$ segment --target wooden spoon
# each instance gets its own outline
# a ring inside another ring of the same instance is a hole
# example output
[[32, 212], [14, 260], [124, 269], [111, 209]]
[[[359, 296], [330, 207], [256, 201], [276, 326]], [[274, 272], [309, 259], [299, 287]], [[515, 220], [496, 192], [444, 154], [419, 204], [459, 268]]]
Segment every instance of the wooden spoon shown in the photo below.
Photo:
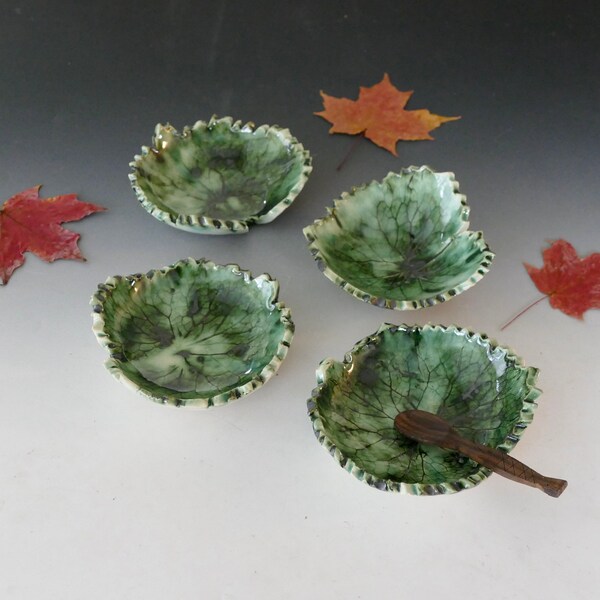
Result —
[[458, 434], [446, 420], [434, 414], [420, 410], [408, 410], [398, 414], [395, 419], [395, 427], [404, 435], [422, 443], [434, 445], [444, 448], [454, 450], [472, 459], [478, 463], [511, 480], [534, 487], [553, 497], [559, 497], [567, 486], [567, 481], [543, 476], [528, 467], [522, 463], [503, 452], [464, 438]]

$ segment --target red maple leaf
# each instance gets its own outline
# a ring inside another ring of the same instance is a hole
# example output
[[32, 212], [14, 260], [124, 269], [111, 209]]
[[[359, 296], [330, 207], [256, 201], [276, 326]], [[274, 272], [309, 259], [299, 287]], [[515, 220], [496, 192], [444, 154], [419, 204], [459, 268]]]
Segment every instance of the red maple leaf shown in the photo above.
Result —
[[549, 297], [551, 306], [571, 316], [581, 319], [587, 310], [600, 308], [600, 253], [593, 253], [583, 258], [579, 258], [575, 249], [569, 242], [561, 239], [553, 242], [543, 253], [544, 265], [541, 269], [524, 262], [526, 270], [538, 289]]
[[398, 140], [432, 140], [429, 132], [445, 122], [456, 120], [461, 117], [446, 117], [433, 114], [426, 109], [416, 110], [405, 110], [405, 106], [413, 93], [412, 91], [403, 92], [397, 89], [390, 81], [386, 72], [381, 82], [371, 87], [360, 87], [358, 100], [333, 97], [321, 92], [325, 110], [313, 114], [322, 117], [334, 125], [328, 131], [332, 133], [359, 134], [364, 132], [364, 136], [393, 154], [397, 156], [396, 145]]
[[39, 198], [40, 185], [25, 190], [17, 194], [0, 206], [0, 283], [6, 284], [15, 270], [25, 262], [24, 252], [31, 251], [44, 261], [51, 262], [57, 259], [70, 259], [85, 260], [76, 244], [81, 235], [65, 229], [59, 225], [65, 222], [79, 220], [90, 214], [106, 210], [100, 206], [79, 201], [75, 194], [62, 195], [44, 199]]

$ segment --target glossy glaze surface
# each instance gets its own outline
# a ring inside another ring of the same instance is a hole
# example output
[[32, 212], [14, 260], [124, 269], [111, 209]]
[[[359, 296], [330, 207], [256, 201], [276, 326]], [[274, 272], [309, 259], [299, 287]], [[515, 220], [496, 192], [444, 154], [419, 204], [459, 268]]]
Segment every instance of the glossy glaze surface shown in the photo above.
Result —
[[206, 260], [187, 259], [172, 266], [143, 275], [113, 276], [100, 286], [92, 299], [95, 332], [99, 341], [111, 354], [105, 366], [117, 377], [156, 401], [178, 405], [210, 406], [227, 402], [255, 390], [272, 376], [287, 353], [294, 329], [289, 310], [277, 301], [278, 283], [265, 274], [255, 278], [235, 265], [220, 266]]
[[421, 409], [446, 419], [463, 438], [507, 451], [511, 450], [532, 418], [540, 392], [535, 386], [537, 369], [522, 366], [520, 359], [509, 350], [498, 346], [482, 335], [454, 327], [434, 326], [400, 326], [385, 324], [373, 335], [358, 342], [342, 363], [329, 359], [323, 360], [317, 372], [318, 385], [308, 403], [310, 416], [317, 437], [343, 467], [365, 482], [379, 489], [429, 495], [455, 492], [477, 485], [491, 472], [456, 452], [416, 442], [396, 431], [394, 420], [398, 413], [410, 409]]
[[494, 256], [487, 246], [481, 233], [468, 231], [469, 208], [463, 195], [458, 193], [458, 185], [452, 173], [436, 173], [427, 167], [409, 167], [399, 174], [389, 173], [382, 182], [374, 181], [341, 196], [327, 216], [304, 229], [311, 252], [328, 278], [358, 298], [379, 306], [401, 310], [416, 309], [442, 302], [468, 289], [485, 275]]
[[247, 231], [250, 223], [269, 223], [291, 204], [301, 190], [312, 168], [309, 154], [287, 129], [265, 125], [256, 127], [251, 123], [234, 122], [231, 116], [219, 119], [213, 117], [209, 122], [199, 121], [191, 128], [187, 127], [180, 134], [170, 125], [157, 125], [151, 148], [143, 147], [142, 152], [131, 164], [133, 171], [129, 176], [141, 205], [156, 218], [178, 228], [199, 233], [238, 233]]

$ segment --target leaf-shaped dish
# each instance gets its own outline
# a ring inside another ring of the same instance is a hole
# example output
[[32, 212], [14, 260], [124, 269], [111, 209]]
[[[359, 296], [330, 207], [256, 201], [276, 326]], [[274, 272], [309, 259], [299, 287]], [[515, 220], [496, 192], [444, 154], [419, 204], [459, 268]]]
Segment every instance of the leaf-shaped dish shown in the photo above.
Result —
[[274, 374], [285, 357], [295, 329], [288, 309], [277, 300], [280, 285], [267, 274], [254, 277], [236, 265], [218, 265], [205, 259], [195, 260], [190, 258], [161, 269], [142, 274], [109, 277], [104, 284], [100, 284], [91, 301], [93, 308], [93, 329], [99, 342], [108, 349], [110, 356], [104, 364], [114, 376], [157, 402], [205, 407], [224, 404], [258, 388]]
[[246, 233], [251, 223], [265, 224], [273, 220], [290, 205], [302, 189], [312, 169], [310, 155], [289, 131], [276, 126], [244, 124], [229, 117], [218, 119], [214, 117], [208, 122], [200, 121], [178, 133], [171, 125], [156, 125], [152, 148], [143, 147], [130, 165], [134, 171], [129, 176], [133, 188], [142, 206], [157, 219], [177, 228], [197, 233]]
[[475, 486], [491, 474], [489, 470], [455, 452], [415, 442], [399, 433], [393, 424], [398, 412], [416, 408], [436, 414], [445, 419], [465, 438], [508, 452], [512, 449], [532, 419], [540, 391], [535, 386], [538, 369], [523, 366], [519, 357], [480, 334], [452, 326], [414, 326], [383, 324], [376, 333], [358, 342], [342, 363], [329, 359], [323, 360], [317, 371], [318, 385], [307, 405], [316, 436], [341, 466], [361, 480], [378, 489], [418, 495], [433, 495], [451, 493]]
[[341, 196], [328, 211], [328, 216], [305, 228], [304, 232], [311, 252], [325, 276], [359, 299], [378, 306], [400, 310], [417, 309], [445, 301], [471, 287], [485, 275], [494, 256], [486, 244], [481, 233], [468, 231], [469, 208], [464, 195], [458, 194], [458, 184], [452, 173], [437, 173], [424, 166], [404, 168], [400, 174], [390, 173], [380, 182], [374, 181]]

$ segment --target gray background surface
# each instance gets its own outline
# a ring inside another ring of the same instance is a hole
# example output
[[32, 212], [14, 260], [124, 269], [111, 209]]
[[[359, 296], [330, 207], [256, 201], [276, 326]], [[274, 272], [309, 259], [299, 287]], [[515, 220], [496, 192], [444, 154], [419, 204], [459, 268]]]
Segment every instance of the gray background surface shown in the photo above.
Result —
[[[538, 295], [521, 262], [539, 264], [546, 241], [563, 236], [583, 254], [599, 250], [600, 22], [593, 2], [248, 2], [164, 1], [127, 2], [3, 1], [0, 5], [0, 199], [42, 182], [45, 196], [73, 192], [110, 210], [68, 227], [82, 233], [80, 245], [89, 262], [60, 261], [48, 266], [32, 256], [0, 292], [0, 595], [8, 599], [357, 599], [442, 596], [448, 598], [595, 598], [599, 584], [598, 434], [600, 378], [598, 347], [600, 313], [592, 310], [581, 323], [541, 303], [503, 333], [498, 326]], [[439, 498], [402, 497], [373, 490], [341, 470], [315, 441], [305, 409], [318, 362], [327, 355], [337, 358], [384, 322], [460, 324], [489, 334], [541, 369], [539, 385], [544, 391], [535, 420], [513, 454], [542, 473], [567, 478], [571, 484], [559, 501], [494, 476], [474, 490]], [[111, 274], [144, 271], [189, 256], [205, 256], [279, 278], [282, 300], [291, 307], [298, 332], [278, 376], [256, 393], [230, 405], [207, 411], [175, 410], [148, 402], [117, 383], [103, 368], [104, 353], [91, 334], [88, 301], [97, 284]], [[472, 289], [447, 304], [403, 314], [364, 305], [322, 277], [308, 252], [301, 231], [343, 191], [412, 163], [455, 172], [471, 207], [471, 227], [482, 231], [497, 256], [489, 274]], [[151, 137], [155, 123], [169, 121], [177, 128], [213, 114], [287, 126], [314, 155], [314, 172], [299, 199], [271, 225], [253, 228], [247, 236], [212, 238], [183, 233], [157, 222], [139, 207], [127, 181], [128, 162]], [[398, 88], [416, 90], [409, 106], [463, 118], [434, 131], [435, 142], [399, 143], [397, 158], [364, 141], [341, 172], [334, 169], [353, 141], [349, 136], [328, 136], [328, 123], [311, 114], [321, 109], [319, 90], [355, 99], [359, 85], [375, 85], [386, 71]]]

